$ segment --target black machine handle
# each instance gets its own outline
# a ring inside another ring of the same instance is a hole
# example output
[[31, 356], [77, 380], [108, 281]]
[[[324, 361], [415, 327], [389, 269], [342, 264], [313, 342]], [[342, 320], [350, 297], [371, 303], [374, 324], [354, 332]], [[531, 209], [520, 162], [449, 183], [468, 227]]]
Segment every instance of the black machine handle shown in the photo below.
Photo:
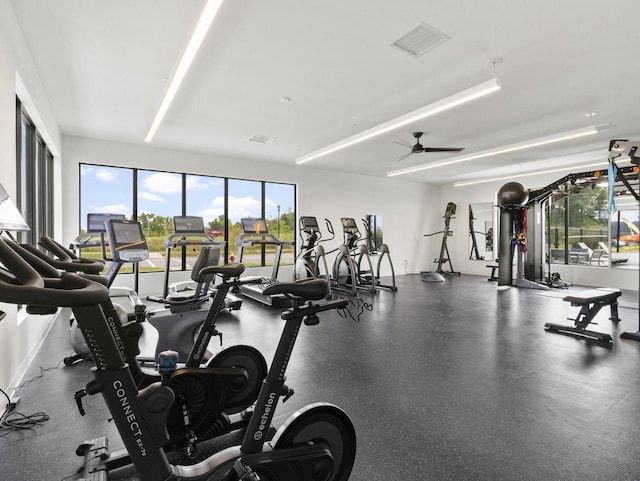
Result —
[[56, 279], [43, 278], [20, 254], [0, 238], [0, 261], [5, 268], [0, 276], [0, 301], [15, 304], [25, 304], [43, 306], [70, 307], [81, 306], [92, 306], [105, 302], [109, 297], [109, 290], [102, 285], [72, 273], [65, 273]]
[[[64, 270], [82, 272], [95, 274], [99, 273], [104, 269], [105, 263], [103, 260], [76, 256], [73, 252], [63, 246], [53, 239], [47, 236], [43, 236], [39, 244], [56, 256], [56, 259], [52, 259], [54, 267]], [[38, 250], [39, 253], [44, 254]]]

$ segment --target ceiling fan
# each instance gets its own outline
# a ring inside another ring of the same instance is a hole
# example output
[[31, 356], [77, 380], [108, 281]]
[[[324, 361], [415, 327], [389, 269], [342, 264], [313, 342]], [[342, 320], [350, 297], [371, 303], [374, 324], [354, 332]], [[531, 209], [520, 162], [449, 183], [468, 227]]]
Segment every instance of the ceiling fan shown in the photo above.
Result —
[[424, 132], [414, 132], [413, 135], [416, 139], [416, 144], [412, 145], [406, 142], [394, 141], [396, 144], [402, 145], [411, 149], [411, 151], [402, 157], [395, 161], [398, 162], [404, 159], [413, 154], [423, 152], [427, 153], [432, 152], [458, 152], [464, 150], [464, 148], [445, 148], [429, 147], [425, 147], [419, 142]]

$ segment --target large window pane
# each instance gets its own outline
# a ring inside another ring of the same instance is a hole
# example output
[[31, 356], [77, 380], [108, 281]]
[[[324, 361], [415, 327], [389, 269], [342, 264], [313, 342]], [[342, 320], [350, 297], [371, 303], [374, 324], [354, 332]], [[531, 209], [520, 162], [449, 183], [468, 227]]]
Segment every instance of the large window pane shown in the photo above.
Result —
[[568, 199], [568, 224], [569, 262], [582, 265], [604, 266], [601, 243], [605, 245], [608, 239], [607, 200], [607, 188], [582, 188], [578, 193], [570, 195]]
[[638, 202], [630, 195], [620, 196], [616, 199], [616, 211], [611, 216], [611, 258], [613, 266], [619, 268], [629, 268], [638, 269], [640, 262], [640, 214]]
[[[165, 257], [166, 253], [165, 242], [166, 237], [173, 232], [173, 217], [182, 214], [182, 175], [173, 173], [138, 170], [137, 201], [137, 216], [142, 225], [149, 246], [150, 254], [149, 260], [140, 264], [140, 272], [161, 271], [165, 269]], [[178, 270], [182, 269], [181, 255], [171, 255], [170, 270]]]
[[[186, 215], [201, 217], [203, 220], [206, 233], [210, 235], [220, 242], [224, 242], [226, 229], [225, 216], [225, 182], [223, 178], [194, 175], [186, 175], [185, 211]], [[186, 249], [186, 258], [187, 268], [192, 265], [195, 261], [199, 252], [199, 248], [190, 247]], [[224, 260], [225, 248], [221, 246], [221, 260]]]
[[[228, 214], [229, 246], [230, 254], [238, 256], [238, 246], [236, 240], [238, 235], [242, 233], [240, 218], [262, 218], [262, 182], [230, 179], [228, 182]], [[248, 266], [258, 266], [262, 265], [262, 250], [260, 246], [247, 247], [243, 251], [243, 263]], [[265, 255], [273, 257], [273, 251]]]
[[[295, 186], [289, 184], [265, 183], [265, 215], [270, 232], [278, 236], [281, 241], [295, 241], [296, 237], [295, 193]], [[289, 265], [293, 264], [295, 255], [295, 243], [282, 248], [281, 265]], [[266, 262], [271, 262], [268, 258]]]
[[17, 115], [18, 119], [17, 124], [17, 178], [18, 182], [17, 189], [17, 206], [31, 230], [19, 233], [18, 238], [20, 242], [35, 244], [38, 240], [37, 231], [35, 196], [36, 186], [35, 187], [36, 171], [36, 130], [33, 124], [22, 108], [18, 100]]
[[566, 198], [561, 195], [560, 196], [552, 197], [548, 203], [546, 214], [547, 227], [545, 234], [547, 254], [551, 263], [565, 263], [565, 251], [566, 247], [565, 226], [565, 210]]
[[53, 214], [54, 210], [53, 181], [53, 156], [18, 98], [16, 101], [16, 157], [17, 187], [17, 205], [30, 228], [30, 231], [18, 233], [19, 242], [27, 242], [35, 245], [43, 235], [53, 235]]
[[[87, 213], [98, 213], [122, 214], [131, 219], [133, 212], [133, 169], [80, 164], [80, 219], [81, 233], [85, 233], [87, 228]], [[82, 256], [102, 258], [102, 253], [100, 247], [82, 249]]]

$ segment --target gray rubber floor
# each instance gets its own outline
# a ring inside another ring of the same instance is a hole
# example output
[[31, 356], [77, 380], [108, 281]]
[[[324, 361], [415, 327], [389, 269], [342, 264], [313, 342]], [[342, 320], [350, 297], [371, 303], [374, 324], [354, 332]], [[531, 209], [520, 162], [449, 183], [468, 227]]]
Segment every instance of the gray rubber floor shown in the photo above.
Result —
[[[445, 283], [424, 283], [418, 275], [399, 276], [399, 291], [361, 296], [373, 304], [373, 311], [364, 313], [358, 323], [333, 313], [322, 316], [319, 326], [302, 327], [287, 375], [287, 382], [297, 393], [277, 409], [276, 426], [298, 408], [316, 401], [329, 401], [347, 410], [355, 425], [359, 440], [351, 481], [422, 480], [533, 480], [640, 480], [640, 343], [619, 339], [620, 332], [638, 329], [638, 292], [624, 292], [619, 310], [622, 321], [617, 325], [610, 320], [608, 307], [600, 312], [592, 329], [611, 333], [615, 342], [609, 347], [543, 330], [544, 322], [564, 322], [579, 311], [561, 298], [587, 288], [545, 291], [514, 289], [500, 291], [483, 277], [464, 276], [447, 279]], [[52, 419], [31, 430], [12, 433], [0, 438], [0, 480], [27, 481], [73, 479], [83, 460], [75, 455], [76, 446], [84, 440], [107, 434], [114, 449], [121, 444], [100, 396], [85, 398], [86, 417], [79, 416], [72, 395], [92, 378], [88, 361], [67, 368], [60, 361], [70, 352], [65, 321], [55, 324], [26, 377], [18, 410], [26, 415], [42, 411]], [[242, 310], [222, 316], [218, 324], [226, 344], [247, 344], [257, 347], [270, 362], [282, 325], [278, 311], [245, 299]], [[111, 480], [137, 479], [131, 469], [112, 472]]]

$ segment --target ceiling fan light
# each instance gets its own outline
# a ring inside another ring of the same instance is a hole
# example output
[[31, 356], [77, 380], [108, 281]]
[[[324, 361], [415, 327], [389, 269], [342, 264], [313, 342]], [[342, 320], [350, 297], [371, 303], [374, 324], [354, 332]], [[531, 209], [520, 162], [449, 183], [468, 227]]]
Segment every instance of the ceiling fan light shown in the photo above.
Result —
[[388, 172], [387, 177], [397, 176], [468, 161], [527, 149], [595, 134], [611, 127], [609, 123], [597, 125], [555, 134], [522, 142], [477, 152], [472, 154], [465, 155], [434, 163], [424, 164], [412, 167]]

